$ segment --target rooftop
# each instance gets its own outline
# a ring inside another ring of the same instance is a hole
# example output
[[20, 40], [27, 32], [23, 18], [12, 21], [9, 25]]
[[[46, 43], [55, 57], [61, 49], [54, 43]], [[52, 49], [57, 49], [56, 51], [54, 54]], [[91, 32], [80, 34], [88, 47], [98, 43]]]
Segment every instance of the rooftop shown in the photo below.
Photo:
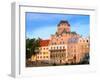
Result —
[[47, 46], [48, 46], [50, 40], [40, 40], [40, 47]]
[[66, 20], [61, 20], [58, 25], [59, 27], [61, 23], [62, 24], [68, 24], [66, 25], [70, 26], [69, 22]]

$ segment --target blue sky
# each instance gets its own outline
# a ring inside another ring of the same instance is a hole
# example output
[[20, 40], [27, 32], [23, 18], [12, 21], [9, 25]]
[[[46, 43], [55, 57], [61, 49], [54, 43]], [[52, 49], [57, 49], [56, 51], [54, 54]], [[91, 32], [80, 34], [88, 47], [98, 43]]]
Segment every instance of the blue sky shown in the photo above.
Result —
[[26, 12], [26, 34], [27, 38], [37, 38], [39, 37], [43, 39], [49, 39], [51, 34], [55, 34], [55, 31], [56, 33], [58, 23], [62, 20], [66, 20], [70, 23], [71, 27], [71, 31], [75, 31], [76, 32], [84, 37], [86, 37], [90, 35], [89, 31], [90, 29], [89, 30], [90, 25], [89, 20], [90, 22], [90, 16], [88, 15], [83, 15], [67, 14], [58, 14], [44, 13], [40, 13]]

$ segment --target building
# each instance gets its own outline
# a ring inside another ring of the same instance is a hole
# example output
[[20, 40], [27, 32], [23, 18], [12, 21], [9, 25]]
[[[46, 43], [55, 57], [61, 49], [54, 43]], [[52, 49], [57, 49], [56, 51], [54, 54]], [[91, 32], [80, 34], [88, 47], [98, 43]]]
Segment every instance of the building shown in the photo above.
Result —
[[37, 54], [32, 56], [31, 59], [33, 61], [37, 61], [35, 60], [40, 61], [49, 61], [50, 59], [50, 53], [48, 48], [49, 46], [48, 47], [49, 43], [50, 40], [40, 40], [39, 45], [40, 43], [39, 52]]
[[50, 51], [50, 58], [51, 62], [61, 64], [69, 63], [69, 59], [70, 57], [71, 59], [71, 55], [69, 58], [69, 52], [68, 49], [69, 51], [68, 46], [69, 46], [68, 43], [69, 39], [74, 38], [79, 38], [80, 36], [75, 32], [71, 32], [70, 29], [70, 23], [69, 25], [68, 21], [62, 21], [58, 24], [57, 31], [54, 35], [51, 36], [50, 43], [51, 48]]
[[51, 45], [49, 46], [50, 56], [50, 62], [53, 63], [58, 64], [62, 64], [66, 63], [66, 56], [67, 50], [66, 52], [67, 46], [65, 44], [62, 44], [58, 45]]
[[75, 32], [73, 32], [71, 31], [71, 27], [68, 21], [62, 20], [62, 22], [61, 20], [57, 26], [57, 32], [56, 30], [55, 34], [51, 35], [50, 39], [48, 40], [44, 40], [40, 41], [39, 53], [35, 56], [36, 58], [36, 60], [40, 60], [41, 61], [45, 60], [51, 63], [52, 64], [67, 64], [76, 63], [80, 63], [85, 55], [85, 54], [89, 54], [89, 38], [84, 38]]
[[68, 58], [68, 63], [79, 63], [83, 58], [86, 54], [89, 54], [89, 39], [87, 38], [83, 38], [79, 37], [81, 38], [72, 38], [68, 40], [68, 55], [69, 53]]

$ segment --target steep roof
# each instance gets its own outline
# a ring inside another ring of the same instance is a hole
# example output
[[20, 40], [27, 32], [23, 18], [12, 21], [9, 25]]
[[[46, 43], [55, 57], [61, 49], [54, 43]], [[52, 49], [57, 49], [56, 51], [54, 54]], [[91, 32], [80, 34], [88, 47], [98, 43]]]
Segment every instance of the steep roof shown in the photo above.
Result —
[[40, 47], [47, 46], [49, 45], [49, 41], [51, 40], [40, 40]]
[[66, 20], [61, 20], [58, 25], [59, 27], [61, 23], [62, 24], [68, 24], [66, 25], [70, 26], [69, 22]]

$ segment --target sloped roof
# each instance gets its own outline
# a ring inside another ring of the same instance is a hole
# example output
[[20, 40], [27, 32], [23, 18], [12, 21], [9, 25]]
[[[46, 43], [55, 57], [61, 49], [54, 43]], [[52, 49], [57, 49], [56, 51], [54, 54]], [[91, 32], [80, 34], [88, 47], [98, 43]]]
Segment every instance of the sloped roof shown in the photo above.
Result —
[[59, 26], [61, 25], [59, 24], [64, 24], [65, 23], [69, 26], [70, 26], [69, 22], [66, 20], [61, 20], [58, 25]]
[[40, 47], [47, 46], [49, 45], [49, 41], [51, 40], [40, 40]]

